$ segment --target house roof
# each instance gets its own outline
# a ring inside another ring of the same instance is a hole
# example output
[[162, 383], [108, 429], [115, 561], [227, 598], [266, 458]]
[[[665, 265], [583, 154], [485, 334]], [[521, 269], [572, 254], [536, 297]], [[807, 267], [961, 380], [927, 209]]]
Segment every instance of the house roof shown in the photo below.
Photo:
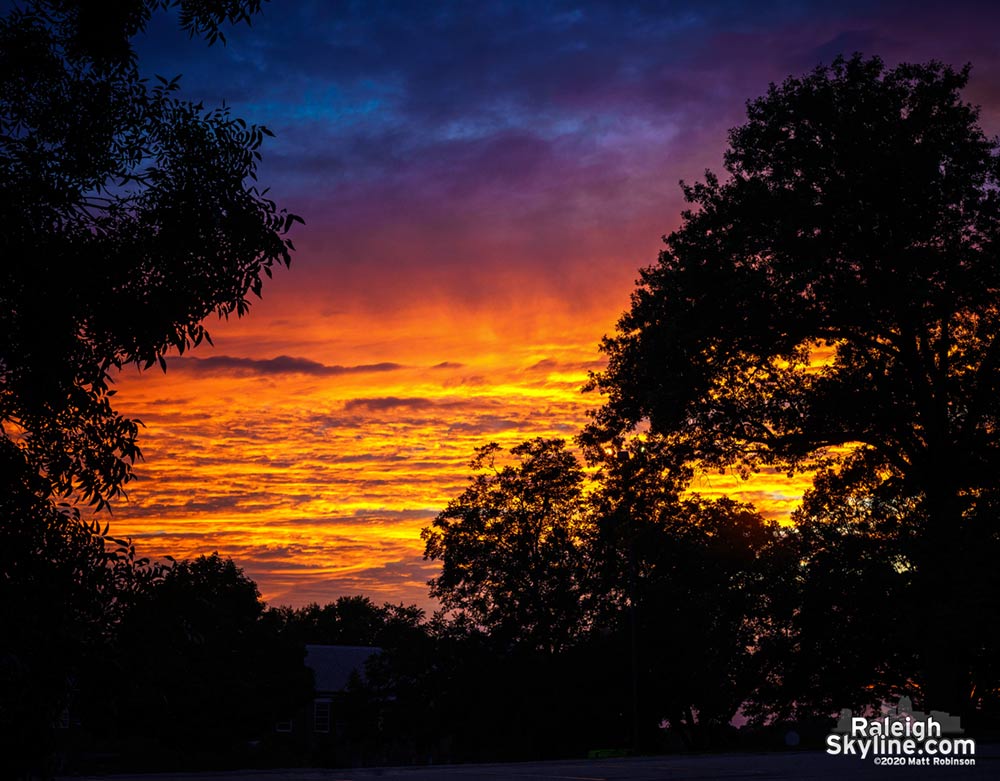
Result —
[[382, 650], [378, 647], [306, 644], [305, 665], [313, 670], [316, 693], [333, 693], [346, 691], [352, 673], [356, 671], [363, 681], [366, 661]]

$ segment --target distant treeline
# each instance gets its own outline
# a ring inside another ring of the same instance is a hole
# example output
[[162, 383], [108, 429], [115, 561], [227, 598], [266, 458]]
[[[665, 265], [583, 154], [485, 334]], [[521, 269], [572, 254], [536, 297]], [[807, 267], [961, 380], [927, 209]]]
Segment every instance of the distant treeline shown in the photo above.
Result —
[[[98, 528], [78, 538], [82, 550], [107, 557], [104, 580], [87, 593], [55, 587], [18, 608], [22, 655], [6, 658], [5, 682], [15, 681], [25, 696], [6, 712], [7, 750], [89, 770], [295, 765], [340, 765], [508, 760], [626, 752], [785, 746], [820, 740], [842, 708], [876, 707], [906, 694], [923, 704], [918, 683], [920, 595], [885, 541], [849, 514], [825, 515], [828, 497], [813, 491], [790, 527], [767, 521], [749, 505], [671, 493], [658, 471], [656, 455], [638, 443], [589, 475], [562, 440], [535, 439], [507, 452], [492, 444], [479, 450], [469, 486], [424, 532], [427, 556], [443, 563], [429, 590], [444, 606], [430, 618], [416, 606], [377, 605], [363, 595], [297, 609], [264, 606], [254, 583], [231, 561], [214, 555], [160, 566], [136, 559], [133, 548], [102, 537]], [[304, 662], [306, 644], [365, 646], [381, 649], [333, 700], [330, 732], [317, 737], [310, 722], [314, 682]], [[983, 647], [977, 706], [964, 713], [967, 727], [988, 731], [999, 712], [991, 647]], [[92, 620], [67, 622], [59, 616], [84, 608]]]

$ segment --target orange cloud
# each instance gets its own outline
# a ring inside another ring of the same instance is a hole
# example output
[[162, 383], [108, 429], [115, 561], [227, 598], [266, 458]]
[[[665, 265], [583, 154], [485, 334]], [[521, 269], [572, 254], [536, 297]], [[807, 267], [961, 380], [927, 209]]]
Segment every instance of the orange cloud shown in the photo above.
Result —
[[542, 306], [530, 327], [493, 313], [432, 313], [419, 305], [384, 318], [357, 313], [347, 329], [339, 329], [320, 313], [288, 302], [240, 322], [221, 324], [214, 333], [216, 348], [171, 360], [167, 374], [126, 372], [118, 379], [120, 409], [145, 423], [142, 439], [145, 457], [130, 488], [130, 501], [115, 508], [115, 532], [134, 537], [145, 554], [186, 557], [214, 550], [233, 557], [257, 580], [266, 599], [274, 603], [324, 601], [358, 591], [396, 601], [427, 603], [426, 581], [434, 573], [423, 559], [419, 531], [465, 486], [473, 448], [495, 439], [508, 447], [532, 436], [574, 436], [597, 399], [580, 393], [588, 371], [601, 365], [595, 345], [614, 321], [614, 309], [596, 319]]
[[[145, 555], [188, 557], [217, 550], [245, 567], [269, 602], [297, 604], [361, 592], [378, 599], [429, 604], [425, 585], [434, 568], [423, 560], [419, 531], [466, 486], [473, 449], [491, 440], [508, 447], [535, 436], [574, 437], [600, 398], [580, 392], [589, 371], [603, 366], [597, 346], [602, 335], [611, 330], [625, 302], [593, 278], [591, 294], [572, 301], [561, 297], [546, 283], [521, 282], [524, 294], [450, 308], [431, 294], [382, 312], [355, 303], [348, 314], [329, 313], [324, 295], [300, 296], [293, 285], [281, 286], [244, 320], [219, 324], [213, 331], [215, 346], [171, 361], [167, 374], [126, 372], [118, 379], [120, 410], [145, 422], [142, 440], [145, 457], [130, 488], [130, 501], [115, 508], [115, 533], [134, 537]], [[777, 475], [757, 475], [747, 484], [732, 476], [702, 476], [692, 488], [706, 495], [739, 494], [773, 517], [787, 516], [803, 486]]]

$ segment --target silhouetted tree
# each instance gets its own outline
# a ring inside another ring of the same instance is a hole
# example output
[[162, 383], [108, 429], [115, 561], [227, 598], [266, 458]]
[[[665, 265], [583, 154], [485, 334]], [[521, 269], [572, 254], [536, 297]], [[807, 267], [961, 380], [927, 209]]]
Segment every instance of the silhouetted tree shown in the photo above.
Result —
[[[270, 131], [232, 116], [227, 109], [208, 109], [179, 97], [177, 80], [142, 81], [131, 42], [155, 12], [177, 6], [183, 28], [212, 42], [223, 37], [221, 25], [251, 20], [262, 0], [129, 0], [108, 4], [39, 0], [14, 4], [0, 23], [0, 254], [5, 260], [0, 269], [0, 454], [4, 463], [2, 525], [13, 553], [2, 558], [0, 603], [38, 605], [39, 615], [48, 615], [44, 585], [68, 554], [76, 564], [57, 578], [68, 606], [102, 598], [92, 587], [119, 544], [98, 534], [85, 546], [74, 523], [81, 505], [101, 509], [121, 494], [138, 456], [138, 423], [119, 414], [112, 406], [114, 372], [127, 365], [164, 367], [167, 350], [183, 351], [208, 338], [202, 322], [210, 313], [241, 316], [275, 265], [288, 265], [292, 244], [284, 235], [298, 218], [282, 210], [254, 185], [261, 141]], [[23, 670], [41, 662], [44, 632], [30, 637], [6, 622], [0, 629], [9, 669]], [[16, 694], [20, 682], [0, 679], [0, 701], [15, 709], [26, 704]], [[53, 635], [76, 632], [81, 643], [88, 634], [85, 624], [47, 624]], [[54, 697], [38, 708], [52, 710], [66, 699], [46, 689], [37, 695]], [[75, 552], [83, 544], [93, 571], [87, 572]], [[66, 654], [56, 677], [83, 657]], [[33, 528], [26, 514], [35, 514], [39, 529]]]
[[441, 574], [430, 581], [430, 592], [448, 610], [463, 612], [501, 644], [514, 644], [553, 652], [565, 647], [586, 628], [585, 595], [581, 573], [585, 572], [585, 543], [588, 531], [582, 495], [583, 473], [579, 463], [562, 440], [538, 438], [510, 449], [515, 462], [501, 465], [497, 460], [503, 450], [495, 442], [478, 449], [470, 466], [481, 473], [472, 478], [470, 486], [423, 531], [425, 558], [442, 562]]
[[275, 625], [283, 638], [303, 648], [307, 644], [368, 646], [380, 649], [351, 681], [336, 705], [339, 726], [332, 741], [321, 747], [312, 760], [324, 763], [408, 763], [425, 757], [436, 740], [435, 730], [441, 725], [435, 699], [440, 700], [439, 679], [436, 668], [440, 662], [423, 610], [414, 605], [384, 603], [378, 606], [368, 596], [342, 596], [323, 606], [314, 603], [301, 608], [282, 607], [268, 609], [265, 617]]
[[114, 730], [112, 736], [128, 740], [118, 750], [135, 752], [135, 762], [158, 762], [169, 767], [191, 766], [210, 761], [231, 761], [248, 756], [248, 743], [273, 731], [275, 721], [285, 717], [312, 696], [312, 678], [304, 663], [304, 647], [281, 634], [278, 624], [266, 619], [256, 584], [231, 561], [216, 554], [176, 563], [124, 616], [117, 631], [115, 667], [103, 670], [104, 676], [113, 673], [114, 684], [102, 696], [95, 694], [91, 728], [98, 729], [102, 724]]
[[886, 68], [880, 60], [856, 56], [776, 86], [748, 105], [748, 122], [730, 132], [725, 181], [708, 172], [704, 182], [683, 188], [691, 205], [654, 266], [645, 270], [616, 334], [603, 342], [610, 363], [592, 382], [609, 397], [588, 431], [592, 442], [616, 436], [646, 421], [654, 434], [664, 437], [679, 462], [753, 469], [765, 463], [796, 471], [829, 463], [894, 482], [924, 519], [906, 550], [924, 610], [918, 685], [924, 705], [954, 712], [965, 710], [972, 687], [970, 653], [996, 618], [970, 611], [986, 581], [955, 581], [977, 546], [993, 535], [979, 507], [994, 490], [1000, 452], [997, 430], [1000, 339], [1000, 208], [997, 147], [977, 125], [978, 111], [959, 97], [969, 74], [935, 63]]
[[[563, 440], [538, 438], [511, 448], [508, 459], [496, 443], [478, 449], [470, 467], [477, 471], [464, 491], [423, 532], [425, 558], [442, 561], [441, 574], [429, 582], [431, 595], [438, 597], [446, 610], [432, 622], [439, 661], [430, 680], [438, 682], [435, 701], [443, 737], [433, 749], [455, 759], [493, 760], [559, 756], [584, 751], [596, 728], [607, 720], [605, 689], [592, 684], [603, 677], [602, 660], [588, 655], [583, 645], [594, 625], [596, 599], [591, 585], [591, 547], [596, 530], [587, 509], [582, 466]], [[584, 687], [581, 675], [592, 682]], [[612, 720], [621, 712], [614, 707]]]
[[910, 682], [918, 670], [917, 657], [921, 643], [922, 612], [916, 592], [918, 584], [911, 558], [912, 540], [922, 534], [925, 518], [918, 498], [898, 495], [891, 484], [855, 465], [844, 469], [825, 469], [818, 473], [800, 508], [793, 515], [794, 526], [788, 530], [795, 555], [793, 594], [795, 608], [786, 634], [781, 639], [788, 645], [774, 655], [772, 673], [781, 680], [772, 702], [780, 714], [789, 717], [836, 713], [846, 707], [858, 709], [896, 700], [910, 688]]
[[602, 605], [600, 626], [614, 630], [619, 638], [617, 664], [624, 682], [626, 670], [631, 679], [634, 741], [648, 747], [655, 739], [657, 726], [664, 720], [689, 744], [706, 745], [718, 733], [726, 730], [731, 719], [767, 676], [771, 662], [769, 644], [785, 627], [790, 616], [787, 588], [795, 558], [784, 533], [776, 523], [766, 521], [752, 506], [724, 499], [709, 502], [695, 495], [681, 496], [664, 451], [654, 438], [643, 437], [606, 454], [591, 500], [599, 532], [593, 552], [597, 573], [595, 595]]
[[89, 693], [83, 680], [85, 671], [102, 669], [112, 652], [115, 624], [161, 575], [161, 568], [136, 557], [133, 545], [113, 539], [96, 521], [82, 522], [72, 509], [57, 507], [47, 499], [39, 477], [25, 473], [25, 462], [0, 441], [0, 758], [0, 776], [47, 775], [57, 768], [50, 762], [57, 745], [52, 728], [56, 722], [76, 726]]
[[218, 39], [222, 22], [249, 21], [261, 1], [193, 3], [164, 0], [126, 0], [108, 8], [51, 0], [25, 3], [0, 20], [0, 251], [9, 260], [0, 271], [0, 420], [4, 433], [55, 495], [76, 495], [100, 508], [120, 493], [137, 453], [137, 424], [113, 412], [109, 387], [113, 371], [129, 364], [150, 368], [172, 348], [182, 352], [207, 337], [202, 321], [211, 313], [244, 315], [249, 293], [261, 293], [263, 275], [290, 261], [291, 242], [283, 237], [296, 217], [278, 209], [253, 183], [265, 128], [248, 125], [225, 109], [208, 110], [178, 97], [178, 80], [142, 81], [130, 42], [157, 8], [179, 5], [183, 27], [193, 34]]
[[318, 644], [368, 646], [388, 648], [396, 647], [406, 642], [410, 632], [420, 629], [423, 619], [423, 611], [416, 606], [396, 605], [389, 603], [377, 605], [368, 597], [360, 595], [341, 597], [323, 606], [314, 603], [301, 608], [273, 608], [268, 611], [277, 615], [284, 627], [283, 631], [294, 637], [303, 644], [313, 643]]
[[[792, 519], [796, 522], [791, 532], [798, 559], [797, 607], [789, 636], [792, 651], [777, 660], [776, 668], [785, 680], [784, 699], [796, 709], [830, 713], [841, 707], [861, 707], [897, 699], [911, 691], [920, 673], [928, 587], [915, 564], [915, 551], [920, 551], [929, 520], [921, 497], [904, 494], [901, 485], [857, 466], [820, 471]], [[989, 617], [1000, 615], [1000, 579], [995, 564], [1000, 551], [1000, 530], [995, 527], [996, 510], [994, 492], [984, 492], [955, 535], [965, 535], [963, 565], [948, 576], [963, 604], [953, 607], [970, 621], [952, 640], [970, 644], [961, 648], [973, 687], [968, 694], [973, 718], [997, 713], [998, 676], [996, 650], [1000, 645], [996, 624]]]

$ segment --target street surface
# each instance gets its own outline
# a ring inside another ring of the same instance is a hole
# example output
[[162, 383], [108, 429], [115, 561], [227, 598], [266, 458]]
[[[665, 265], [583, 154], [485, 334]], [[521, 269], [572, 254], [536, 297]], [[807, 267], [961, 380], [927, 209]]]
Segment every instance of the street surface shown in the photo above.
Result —
[[[693, 780], [724, 779], [785, 779], [806, 781], [810, 779], [878, 779], [882, 781], [909, 778], [974, 779], [1000, 779], [1000, 745], [978, 745], [975, 766], [923, 767], [877, 766], [870, 760], [827, 755], [819, 750], [762, 754], [692, 755], [661, 757], [495, 764], [322, 770], [280, 770], [207, 773], [122, 775], [103, 777], [115, 781], [294, 781], [364, 781], [377, 778], [411, 781], [494, 781], [505, 779], [534, 779], [558, 781], [658, 781], [662, 779]], [[89, 781], [100, 777], [77, 777], [76, 781]]]

